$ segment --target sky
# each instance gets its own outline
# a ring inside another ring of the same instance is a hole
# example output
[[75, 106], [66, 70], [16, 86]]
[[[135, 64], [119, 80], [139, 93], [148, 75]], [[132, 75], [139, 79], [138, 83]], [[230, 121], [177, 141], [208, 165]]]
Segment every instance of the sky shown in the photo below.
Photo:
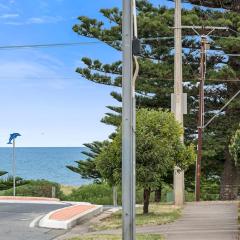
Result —
[[[111, 91], [121, 91], [117, 88], [95, 84], [82, 78], [75, 71], [76, 67], [82, 66], [81, 57], [88, 57], [108, 63], [121, 59], [120, 53], [103, 44], [82, 46], [50, 48], [0, 50], [0, 147], [5, 147], [10, 133], [18, 132], [23, 136], [17, 140], [17, 146], [24, 147], [77, 147], [96, 140], [100, 141], [108, 138], [109, 134], [115, 129], [100, 122], [105, 113], [109, 111], [105, 106], [118, 104], [110, 95]], [[44, 0], [0, 0], [0, 46], [51, 43], [80, 42], [89, 40], [78, 35], [72, 31], [72, 26], [78, 22], [77, 17], [83, 15], [90, 17], [102, 19], [99, 9], [104, 8], [121, 7], [120, 0]], [[154, 4], [173, 6], [173, 4], [163, 0], [152, 0]]]

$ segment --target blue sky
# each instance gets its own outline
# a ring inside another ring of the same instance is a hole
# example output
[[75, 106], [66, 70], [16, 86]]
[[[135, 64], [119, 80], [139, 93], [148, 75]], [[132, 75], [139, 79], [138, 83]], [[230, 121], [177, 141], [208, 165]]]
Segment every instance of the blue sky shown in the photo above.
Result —
[[[76, 67], [81, 65], [81, 58], [85, 56], [100, 59], [104, 62], [112, 62], [121, 58], [121, 54], [105, 45], [96, 45], [59, 48], [50, 48], [15, 50], [0, 50], [0, 57], [0, 117], [0, 146], [5, 147], [10, 132], [19, 132], [23, 135], [18, 141], [18, 146], [28, 147], [35, 146], [80, 146], [84, 143], [106, 139], [113, 130], [113, 127], [102, 124], [100, 120], [108, 110], [104, 106], [117, 104], [109, 94], [113, 90], [119, 90], [115, 88], [98, 85], [83, 79], [75, 72]], [[76, 18], [81, 15], [100, 18], [99, 9], [116, 6], [120, 6], [121, 0], [50, 0], [0, 0], [0, 45], [7, 45], [86, 41], [86, 39], [79, 36], [72, 31], [73, 24], [78, 22]], [[154, 1], [155, 4], [166, 4], [167, 1]], [[168, 3], [169, 7], [174, 3]]]

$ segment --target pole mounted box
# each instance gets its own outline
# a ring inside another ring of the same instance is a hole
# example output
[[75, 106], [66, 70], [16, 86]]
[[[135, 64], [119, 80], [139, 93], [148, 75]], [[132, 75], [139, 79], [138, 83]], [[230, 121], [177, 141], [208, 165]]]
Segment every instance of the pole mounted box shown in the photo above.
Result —
[[132, 54], [135, 56], [139, 56], [141, 52], [141, 43], [139, 39], [135, 37], [134, 39], [133, 37], [132, 46]]
[[179, 94], [171, 94], [171, 112], [175, 113], [176, 109], [175, 111], [177, 105], [178, 105], [180, 104], [176, 104], [178, 103], [176, 102], [180, 100], [182, 104], [181, 105], [182, 109], [182, 113], [185, 114], [187, 114], [187, 93], [183, 93]]

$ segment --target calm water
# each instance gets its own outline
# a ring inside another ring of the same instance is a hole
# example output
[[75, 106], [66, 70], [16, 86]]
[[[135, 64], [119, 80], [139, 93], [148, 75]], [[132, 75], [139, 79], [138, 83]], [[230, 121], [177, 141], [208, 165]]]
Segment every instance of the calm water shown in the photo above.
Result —
[[[86, 158], [80, 153], [85, 149], [80, 147], [78, 148], [16, 148], [16, 175], [21, 177], [25, 179], [45, 179], [67, 185], [80, 185], [88, 181], [81, 179], [80, 175], [77, 174], [67, 169], [65, 165], [74, 165], [74, 161]], [[12, 171], [12, 148], [0, 148], [0, 170], [8, 171], [10, 175]]]

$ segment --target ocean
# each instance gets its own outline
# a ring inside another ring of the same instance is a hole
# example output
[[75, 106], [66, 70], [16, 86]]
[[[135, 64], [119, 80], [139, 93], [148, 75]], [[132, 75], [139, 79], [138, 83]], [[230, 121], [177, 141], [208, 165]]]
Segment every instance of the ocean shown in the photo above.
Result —
[[[16, 148], [16, 175], [25, 179], [45, 179], [51, 181], [57, 182], [61, 184], [68, 185], [78, 186], [89, 182], [88, 180], [81, 179], [81, 176], [67, 169], [65, 165], [74, 165], [75, 161], [86, 158], [81, 152], [87, 148], [81, 147], [64, 147], [54, 148], [56, 147], [44, 148], [35, 147], [31, 148]], [[12, 176], [12, 148], [0, 148], [0, 171], [7, 171]]]

